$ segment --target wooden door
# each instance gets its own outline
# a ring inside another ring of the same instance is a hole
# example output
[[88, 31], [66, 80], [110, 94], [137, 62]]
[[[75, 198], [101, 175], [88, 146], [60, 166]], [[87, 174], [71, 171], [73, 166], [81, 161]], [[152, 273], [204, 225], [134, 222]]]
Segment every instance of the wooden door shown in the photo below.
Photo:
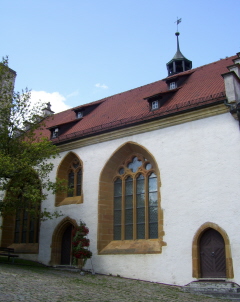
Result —
[[209, 229], [204, 232], [200, 240], [200, 256], [201, 278], [226, 278], [226, 265], [225, 248], [225, 244], [223, 238], [220, 233], [213, 229]]
[[62, 238], [61, 253], [61, 264], [64, 265], [70, 265], [71, 263], [72, 245], [72, 225], [71, 225], [69, 226], [68, 226], [63, 234]]

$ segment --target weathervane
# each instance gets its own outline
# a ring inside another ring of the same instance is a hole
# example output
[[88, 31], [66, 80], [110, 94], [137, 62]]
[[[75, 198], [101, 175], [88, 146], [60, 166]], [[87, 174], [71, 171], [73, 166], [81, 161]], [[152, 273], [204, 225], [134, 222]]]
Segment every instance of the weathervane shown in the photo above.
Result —
[[178, 31], [178, 25], [182, 20], [182, 18], [179, 18], [179, 20], [177, 16], [177, 22], [176, 20], [174, 23], [177, 23], [177, 33]]

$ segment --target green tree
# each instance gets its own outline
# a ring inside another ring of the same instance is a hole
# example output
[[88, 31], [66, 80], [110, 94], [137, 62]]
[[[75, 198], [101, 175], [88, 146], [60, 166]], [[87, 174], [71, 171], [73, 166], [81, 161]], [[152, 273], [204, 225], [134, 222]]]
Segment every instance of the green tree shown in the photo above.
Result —
[[[15, 213], [19, 209], [24, 208], [29, 212], [34, 213], [49, 192], [61, 187], [61, 183], [50, 181], [49, 174], [54, 167], [50, 160], [58, 156], [58, 150], [56, 146], [52, 144], [50, 140], [43, 136], [44, 121], [46, 118], [43, 114], [46, 104], [37, 103], [39, 104], [31, 104], [31, 92], [27, 89], [21, 92], [14, 92], [14, 84], [16, 73], [8, 67], [8, 59], [4, 57], [0, 65], [0, 191], [2, 191], [0, 198], [0, 214], [3, 215]], [[50, 217], [57, 214], [48, 212], [44, 208], [41, 213], [42, 217]]]

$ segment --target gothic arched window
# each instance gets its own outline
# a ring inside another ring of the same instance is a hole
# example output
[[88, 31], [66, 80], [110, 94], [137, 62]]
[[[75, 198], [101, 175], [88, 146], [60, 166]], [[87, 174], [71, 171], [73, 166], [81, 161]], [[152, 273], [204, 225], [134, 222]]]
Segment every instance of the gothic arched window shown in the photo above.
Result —
[[73, 152], [69, 152], [64, 158], [60, 164], [58, 168], [57, 174], [57, 178], [65, 182], [69, 190], [61, 192], [57, 192], [56, 197], [56, 206], [66, 205], [71, 204], [78, 204], [83, 202], [82, 193], [82, 176], [83, 166], [81, 161], [78, 156], [74, 153]]
[[39, 217], [37, 216], [31, 216], [31, 215], [26, 209], [22, 209], [17, 212], [15, 220], [14, 241], [14, 243], [38, 243], [39, 223]]
[[117, 174], [114, 179], [114, 220], [113, 224], [114, 232], [114, 240], [154, 239], [158, 237], [158, 190], [157, 182], [158, 184], [157, 176], [150, 162], [142, 156], [138, 154], [139, 155], [133, 155], [125, 161], [125, 163], [118, 168]]

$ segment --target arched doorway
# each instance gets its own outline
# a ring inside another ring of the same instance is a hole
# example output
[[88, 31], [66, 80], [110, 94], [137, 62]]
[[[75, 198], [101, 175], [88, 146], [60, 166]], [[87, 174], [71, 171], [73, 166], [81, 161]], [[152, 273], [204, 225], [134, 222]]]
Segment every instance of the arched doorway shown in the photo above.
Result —
[[[225, 264], [225, 277], [231, 279], [229, 278], [234, 278], [233, 266], [233, 262], [232, 258], [231, 251], [230, 241], [226, 232], [219, 226], [215, 223], [211, 222], [206, 222], [198, 229], [194, 236], [192, 246], [192, 276], [195, 278], [217, 278], [213, 274], [207, 277], [204, 271], [202, 274], [202, 267], [203, 255], [200, 253], [210, 253], [207, 258], [210, 262], [210, 266], [213, 265], [222, 266], [222, 270], [224, 270], [224, 262]], [[223, 277], [223, 273], [218, 272], [218, 279], [222, 275]], [[210, 250], [211, 245], [213, 245], [214, 250]], [[209, 260], [210, 256], [211, 255], [211, 260]], [[220, 270], [220, 266], [219, 268], [216, 270]], [[208, 269], [211, 271], [214, 269]], [[224, 248], [221, 246], [224, 245]], [[214, 254], [210, 254], [213, 252]]]
[[226, 266], [225, 245], [224, 240], [219, 232], [209, 227], [202, 235], [199, 244], [200, 258], [201, 278], [226, 278]]
[[73, 226], [71, 225], [69, 225], [64, 232], [62, 237], [61, 252], [61, 265], [69, 265], [71, 264], [72, 256], [71, 258], [72, 252], [72, 232]]
[[75, 220], [68, 217], [66, 217], [58, 224], [53, 233], [52, 240], [51, 265], [67, 265], [71, 264], [71, 252], [72, 232], [72, 228], [77, 227], [77, 224]]

